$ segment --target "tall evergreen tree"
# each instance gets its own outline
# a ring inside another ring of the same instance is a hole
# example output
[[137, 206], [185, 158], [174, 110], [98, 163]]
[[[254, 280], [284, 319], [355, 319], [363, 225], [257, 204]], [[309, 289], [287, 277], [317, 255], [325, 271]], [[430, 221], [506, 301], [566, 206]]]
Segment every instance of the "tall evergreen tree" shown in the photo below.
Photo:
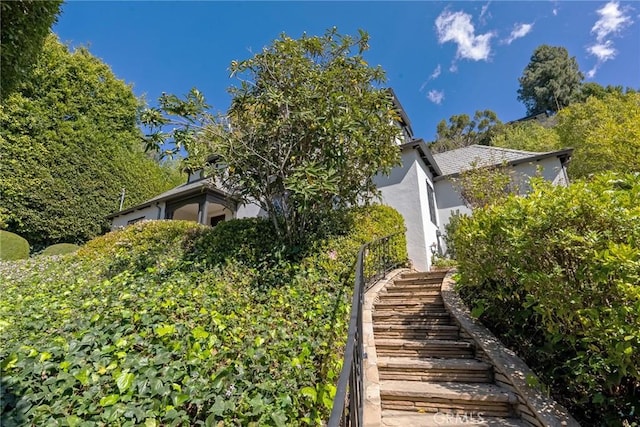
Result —
[[13, 0], [11, 1], [0, 1], [0, 10], [2, 21], [0, 28], [0, 63], [1, 71], [0, 76], [1, 98], [6, 98], [20, 81], [24, 80], [28, 75], [40, 52], [51, 27], [55, 23], [63, 0]]
[[576, 100], [580, 93], [582, 81], [584, 77], [580, 71], [575, 57], [569, 57], [568, 51], [563, 47], [540, 45], [534, 52], [522, 75], [519, 79], [520, 87], [517, 98], [525, 104], [528, 114], [534, 114], [544, 112], [556, 112], [565, 107]]
[[96, 236], [108, 227], [107, 214], [118, 210], [122, 188], [126, 189], [126, 205], [131, 206], [176, 185], [180, 178], [176, 173], [162, 167], [142, 151], [141, 134], [136, 121], [139, 104], [130, 87], [115, 77], [109, 67], [82, 48], [72, 53], [51, 34], [45, 42], [43, 50], [29, 78], [17, 86], [0, 108], [0, 221], [6, 229], [27, 238], [32, 245], [39, 247], [60, 242], [79, 243]]

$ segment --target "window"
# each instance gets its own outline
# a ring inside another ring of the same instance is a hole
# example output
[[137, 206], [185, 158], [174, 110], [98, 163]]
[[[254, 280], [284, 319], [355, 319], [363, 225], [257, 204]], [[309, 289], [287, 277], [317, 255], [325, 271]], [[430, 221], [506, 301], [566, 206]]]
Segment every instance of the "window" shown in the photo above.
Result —
[[224, 221], [225, 220], [225, 216], [223, 213], [222, 215], [214, 216], [210, 218], [210, 223], [212, 227], [216, 226], [219, 223]]
[[427, 187], [428, 199], [429, 209], [431, 222], [436, 225], [437, 225], [437, 218], [436, 211], [435, 196], [433, 187], [432, 187], [428, 181], [426, 183]]

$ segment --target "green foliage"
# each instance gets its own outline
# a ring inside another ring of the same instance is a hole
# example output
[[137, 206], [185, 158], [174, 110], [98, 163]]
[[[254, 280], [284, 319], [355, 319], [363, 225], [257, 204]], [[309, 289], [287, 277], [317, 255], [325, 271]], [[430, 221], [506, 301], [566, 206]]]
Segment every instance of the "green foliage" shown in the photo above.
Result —
[[[172, 137], [176, 150], [185, 146], [189, 154], [214, 153], [219, 163], [212, 171], [220, 180], [225, 188], [241, 199], [254, 201], [267, 212], [278, 237], [290, 246], [298, 245], [321, 225], [322, 218], [335, 209], [353, 205], [370, 198], [377, 192], [372, 177], [378, 173], [388, 173], [399, 160], [399, 151], [393, 142], [400, 130], [393, 122], [397, 117], [389, 92], [378, 87], [384, 80], [384, 74], [380, 67], [369, 67], [362, 55], [368, 48], [368, 35], [361, 31], [358, 38], [340, 35], [334, 28], [321, 37], [303, 35], [298, 41], [284, 35], [250, 59], [231, 62], [231, 74], [240, 80], [239, 86], [231, 88], [232, 104], [225, 117], [211, 117], [201, 112], [207, 106], [200, 94], [194, 90], [183, 102], [173, 95], [160, 98], [160, 110], [148, 110], [143, 115], [143, 122], [152, 127], [148, 140], [150, 146], [156, 146], [166, 136]], [[162, 125], [169, 123], [180, 125], [169, 135], [158, 134]]]
[[512, 194], [518, 194], [525, 183], [520, 182], [522, 178], [517, 174], [514, 169], [505, 164], [485, 167], [479, 166], [474, 162], [472, 168], [461, 172], [457, 178], [453, 179], [453, 183], [467, 207], [474, 209], [487, 206], [504, 201]]
[[75, 252], [81, 247], [75, 244], [63, 243], [58, 244], [52, 245], [47, 248], [40, 254], [44, 256], [63, 255]]
[[2, 230], [0, 230], [0, 260], [16, 260], [28, 258], [30, 249], [29, 244], [27, 240], [13, 233]]
[[459, 289], [462, 296], [477, 315], [526, 361], [550, 385], [554, 395], [587, 425], [619, 425], [625, 418], [630, 422], [637, 413], [637, 398], [640, 386], [640, 177], [637, 173], [624, 175], [608, 174], [594, 177], [592, 182], [579, 181], [568, 187], [555, 187], [543, 181], [535, 182], [533, 191], [526, 197], [511, 197], [505, 203], [474, 211], [473, 217], [462, 217], [453, 236], [460, 275]]
[[629, 87], [625, 88], [619, 85], [617, 86], [607, 85], [606, 87], [594, 82], [589, 82], [582, 84], [581, 89], [579, 100], [581, 102], [585, 102], [588, 98], [592, 96], [603, 100], [607, 96], [612, 94], [615, 95], [620, 95], [632, 93], [637, 93], [637, 90]]
[[51, 27], [56, 21], [63, 0], [50, 0], [46, 1], [32, 0], [13, 0], [0, 2], [0, 14], [2, 18], [2, 24], [0, 28], [0, 35], [1, 43], [0, 52], [1, 76], [0, 80], [1, 96], [4, 101], [19, 82], [27, 79], [33, 65], [36, 61]]
[[502, 127], [502, 123], [498, 118], [495, 112], [488, 110], [477, 110], [474, 115], [473, 120], [465, 114], [450, 116], [448, 125], [444, 119], [440, 121], [437, 126], [437, 135], [436, 140], [429, 146], [432, 153], [438, 153], [464, 147], [475, 144], [488, 145], [492, 135]]
[[[273, 247], [273, 243], [258, 233], [270, 229], [266, 220], [232, 221], [210, 229], [187, 221], [154, 221], [137, 223], [89, 242], [75, 254], [58, 259], [42, 257], [0, 265], [0, 333], [3, 400], [1, 409], [3, 426], [60, 424], [77, 425], [319, 425], [328, 417], [341, 364], [349, 317], [352, 281], [347, 280], [360, 244], [404, 227], [398, 213], [386, 207], [358, 208], [336, 219], [338, 233], [319, 240], [295, 261], [283, 259], [268, 265], [263, 260], [277, 258], [274, 254], [262, 256], [258, 251]], [[250, 239], [258, 239], [251, 249]], [[241, 237], [235, 242], [232, 233]]]
[[562, 145], [572, 147], [576, 150], [568, 170], [571, 177], [576, 178], [586, 177], [594, 173], [609, 171], [621, 172], [640, 171], [640, 92], [630, 92], [625, 94], [616, 93], [606, 94], [601, 98], [591, 97], [583, 103], [573, 104], [560, 113], [557, 129]]
[[568, 51], [563, 47], [558, 47], [546, 45], [542, 45], [536, 48], [523, 72], [523, 74], [519, 79], [518, 100], [523, 102], [527, 108], [528, 115], [548, 111], [557, 112], [578, 99], [581, 88], [581, 83], [584, 77], [580, 71], [575, 57], [569, 57]]
[[126, 206], [132, 206], [178, 184], [181, 180], [174, 170], [161, 167], [143, 153], [140, 144], [141, 134], [136, 125], [138, 103], [130, 87], [114, 76], [109, 67], [82, 48], [71, 53], [51, 35], [47, 40], [29, 79], [18, 86], [15, 92], [0, 107], [0, 149], [4, 155], [0, 166], [0, 211], [7, 230], [23, 235], [37, 249], [59, 242], [81, 243], [104, 232], [110, 226], [105, 216], [118, 209], [121, 189], [126, 188]]
[[515, 123], [502, 127], [491, 139], [491, 145], [494, 146], [534, 152], [542, 152], [558, 150], [564, 147], [563, 146], [559, 136], [555, 129], [543, 126], [535, 121], [526, 121], [528, 122]]

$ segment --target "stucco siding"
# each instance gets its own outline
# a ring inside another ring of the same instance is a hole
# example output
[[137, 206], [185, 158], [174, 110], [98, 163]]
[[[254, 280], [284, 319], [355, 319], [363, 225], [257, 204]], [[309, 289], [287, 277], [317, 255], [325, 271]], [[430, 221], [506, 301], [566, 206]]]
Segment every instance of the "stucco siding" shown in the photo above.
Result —
[[375, 177], [374, 181], [381, 192], [381, 202], [394, 208], [403, 216], [407, 230], [407, 248], [409, 257], [415, 268], [421, 270], [428, 270], [430, 265], [430, 254], [428, 247], [435, 239], [436, 228], [429, 220], [429, 208], [427, 202], [427, 193], [426, 180], [431, 178], [423, 167], [417, 151], [413, 150], [407, 150], [402, 153], [402, 165], [393, 169], [388, 177], [380, 175]]
[[261, 217], [266, 216], [259, 206], [255, 204], [250, 203], [248, 204], [242, 204], [238, 205], [235, 215], [235, 219], [250, 218]]
[[111, 229], [113, 230], [119, 228], [124, 227], [128, 225], [130, 221], [145, 220], [154, 220], [158, 219], [158, 207], [155, 205], [151, 205], [151, 206], [121, 215], [114, 218], [113, 217]]

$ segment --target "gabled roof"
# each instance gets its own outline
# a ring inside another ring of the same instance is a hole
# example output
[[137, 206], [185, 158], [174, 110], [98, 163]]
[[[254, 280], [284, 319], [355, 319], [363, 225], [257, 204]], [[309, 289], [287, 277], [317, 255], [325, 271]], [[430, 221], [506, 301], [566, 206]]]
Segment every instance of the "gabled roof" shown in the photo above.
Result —
[[513, 165], [540, 160], [551, 157], [558, 157], [563, 164], [569, 159], [574, 149], [569, 148], [557, 151], [543, 152], [534, 152], [479, 145], [472, 145], [457, 149], [435, 154], [432, 156], [442, 172], [442, 177], [456, 175], [475, 166], [482, 167], [504, 164]]
[[152, 204], [162, 202], [193, 196], [207, 192], [212, 192], [224, 198], [230, 197], [229, 195], [223, 191], [215, 188], [211, 178], [206, 178], [180, 185], [148, 200], [140, 204], [118, 212], [114, 212], [106, 217], [109, 219], [151, 206]]

